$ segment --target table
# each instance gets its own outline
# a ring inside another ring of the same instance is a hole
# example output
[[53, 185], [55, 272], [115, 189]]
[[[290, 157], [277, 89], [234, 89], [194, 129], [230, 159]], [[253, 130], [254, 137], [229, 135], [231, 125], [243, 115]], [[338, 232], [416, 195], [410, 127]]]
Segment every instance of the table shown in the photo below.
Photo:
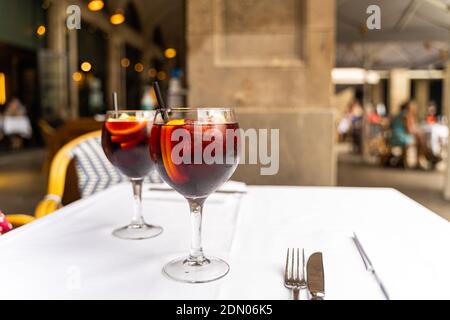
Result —
[[32, 134], [32, 130], [30, 122], [27, 116], [4, 116], [3, 119], [3, 130], [5, 135], [15, 135], [13, 134], [19, 135], [24, 138], [30, 138]]
[[112, 229], [129, 221], [132, 202], [130, 185], [121, 184], [83, 200], [74, 203], [44, 218], [0, 237], [0, 299], [22, 298], [59, 299], [287, 299], [291, 296], [282, 284], [286, 247], [304, 247], [307, 255], [320, 250], [324, 255], [326, 299], [382, 299], [383, 297], [371, 275], [365, 271], [362, 261], [349, 236], [355, 230], [393, 299], [449, 299], [450, 273], [450, 223], [393, 189], [353, 188], [248, 186], [246, 195], [212, 195], [205, 208], [204, 245], [205, 252], [224, 258], [230, 263], [231, 271], [224, 279], [208, 284], [194, 285], [175, 282], [165, 277], [160, 270], [164, 263], [187, 252], [189, 245], [189, 221], [187, 205], [181, 197], [174, 192], [145, 192], [144, 209], [148, 220], [165, 227], [161, 237], [140, 241], [126, 241], [111, 237]]
[[448, 141], [449, 130], [447, 125], [436, 123], [434, 124], [422, 124], [421, 128], [425, 135], [427, 143], [434, 155], [438, 156], [441, 155], [442, 149], [447, 145]]

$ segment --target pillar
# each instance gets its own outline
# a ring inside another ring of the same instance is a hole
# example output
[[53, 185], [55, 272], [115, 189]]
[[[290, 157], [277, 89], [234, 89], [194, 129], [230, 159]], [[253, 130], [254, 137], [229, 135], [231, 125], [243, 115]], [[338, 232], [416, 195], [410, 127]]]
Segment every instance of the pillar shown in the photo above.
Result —
[[411, 92], [409, 73], [407, 69], [392, 69], [390, 73], [389, 84], [389, 112], [392, 116], [396, 114], [400, 111], [400, 105], [410, 99], [410, 90]]
[[[444, 74], [443, 85], [443, 98], [442, 102], [443, 108], [443, 113], [449, 120], [450, 102], [450, 61], [446, 66]], [[445, 199], [450, 200], [450, 157], [447, 156], [447, 168], [443, 191]], [[447, 154], [450, 154], [450, 144], [449, 142]]]
[[74, 73], [79, 70], [78, 62], [78, 47], [77, 30], [68, 31], [68, 45], [69, 51], [68, 49], [69, 72], [69, 79], [70, 101], [69, 100], [70, 108], [70, 116], [73, 120], [79, 116], [79, 103], [78, 84], [71, 78]]
[[383, 82], [380, 80], [378, 83], [371, 86], [371, 91], [372, 101], [374, 105], [375, 106], [380, 103], [384, 103], [384, 91]]
[[68, 95], [69, 88], [68, 84], [67, 65], [68, 65], [66, 33], [66, 0], [55, 0], [51, 2], [48, 14], [48, 46], [52, 53], [52, 57], [47, 67], [52, 69], [52, 77], [56, 77], [52, 82], [51, 94], [50, 94], [55, 115], [61, 119], [66, 119], [70, 117], [70, 113]]
[[48, 16], [48, 44], [50, 49], [56, 53], [65, 53], [66, 47], [65, 30], [66, 26], [65, 21], [65, 9], [66, 11], [65, 0], [59, 1], [52, 1], [49, 9]]
[[443, 86], [442, 95], [442, 114], [446, 116], [448, 121], [450, 118], [450, 62], [447, 62], [444, 72]]
[[417, 104], [418, 109], [417, 112], [418, 119], [424, 119], [426, 116], [427, 108], [429, 101], [429, 82], [430, 81], [421, 79], [415, 81], [415, 96], [414, 98]]
[[258, 0], [258, 9], [250, 1], [221, 0], [187, 1], [187, 36], [188, 100], [190, 105], [229, 105], [235, 108], [240, 126], [245, 129], [279, 129], [279, 172], [272, 176], [262, 176], [257, 165], [241, 165], [233, 178], [252, 184], [324, 185], [334, 185], [336, 181], [336, 156], [334, 150], [334, 112], [331, 106], [331, 98], [334, 93], [331, 74], [335, 59], [335, 41], [336, 9], [334, 0]]

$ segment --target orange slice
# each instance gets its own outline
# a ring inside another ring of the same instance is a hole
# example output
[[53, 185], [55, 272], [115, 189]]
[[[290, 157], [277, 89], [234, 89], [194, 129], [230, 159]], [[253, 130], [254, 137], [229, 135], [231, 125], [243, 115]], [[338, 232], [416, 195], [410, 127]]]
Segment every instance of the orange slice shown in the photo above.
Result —
[[122, 150], [125, 150], [130, 149], [138, 145], [144, 138], [144, 136], [140, 135], [142, 136], [139, 136], [134, 139], [128, 140], [125, 142], [120, 143], [120, 146]]
[[106, 122], [106, 127], [109, 132], [114, 136], [118, 136], [129, 135], [139, 132], [147, 126], [147, 122], [146, 121], [138, 122], [131, 122], [130, 120], [130, 123], [134, 123], [135, 124], [131, 127], [126, 129], [117, 129], [116, 130], [115, 125], [112, 124], [116, 121], [111, 122], [107, 121], [109, 122]]
[[180, 119], [181, 120], [174, 120], [170, 121], [165, 125], [161, 126], [161, 152], [164, 166], [167, 174], [173, 183], [181, 184], [187, 182], [189, 179], [183, 171], [182, 165], [175, 165], [172, 160], [172, 142], [171, 140], [172, 132], [176, 129], [181, 125], [184, 125], [184, 120]]

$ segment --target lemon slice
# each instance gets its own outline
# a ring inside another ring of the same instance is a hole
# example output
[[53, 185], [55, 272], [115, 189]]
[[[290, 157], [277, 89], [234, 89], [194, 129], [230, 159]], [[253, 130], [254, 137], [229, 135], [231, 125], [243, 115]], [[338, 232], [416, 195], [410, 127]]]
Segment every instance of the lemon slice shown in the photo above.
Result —
[[173, 119], [175, 120], [171, 120], [165, 124], [167, 125], [176, 126], [180, 125], [184, 125], [185, 124], [185, 120], [183, 119]]

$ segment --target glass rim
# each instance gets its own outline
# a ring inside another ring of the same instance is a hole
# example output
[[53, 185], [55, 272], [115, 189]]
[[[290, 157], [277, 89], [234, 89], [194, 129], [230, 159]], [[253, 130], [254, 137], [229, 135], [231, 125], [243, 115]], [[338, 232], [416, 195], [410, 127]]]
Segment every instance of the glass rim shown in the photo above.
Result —
[[155, 111], [171, 111], [184, 112], [203, 111], [216, 111], [229, 112], [233, 112], [235, 108], [229, 107], [173, 107], [175, 108], [171, 108], [159, 109], [161, 110], [156, 109]]
[[131, 110], [120, 109], [116, 110], [108, 110], [106, 111], [106, 115], [120, 113], [130, 113], [147, 112], [154, 112], [158, 111], [156, 109], [150, 110]]

